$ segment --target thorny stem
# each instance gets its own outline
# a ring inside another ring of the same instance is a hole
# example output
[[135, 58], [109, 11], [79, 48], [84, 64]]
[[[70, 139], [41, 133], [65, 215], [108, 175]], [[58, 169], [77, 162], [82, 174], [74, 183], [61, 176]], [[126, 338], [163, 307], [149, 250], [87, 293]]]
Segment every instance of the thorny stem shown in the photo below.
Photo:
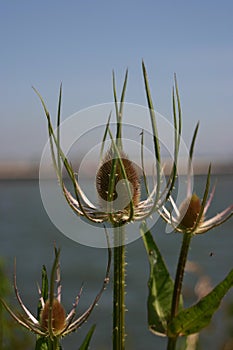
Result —
[[[190, 233], [184, 233], [178, 264], [176, 274], [174, 286], [172, 302], [171, 311], [171, 316], [170, 320], [172, 321], [175, 316], [176, 316], [178, 312], [181, 293], [184, 274], [185, 266], [187, 259], [188, 252], [192, 236], [192, 234]], [[167, 350], [175, 350], [176, 347], [177, 337], [169, 337], [168, 340]]]
[[114, 228], [114, 240], [115, 244], [114, 251], [114, 276], [113, 299], [113, 350], [125, 350], [125, 231], [124, 226], [120, 226], [116, 225]]

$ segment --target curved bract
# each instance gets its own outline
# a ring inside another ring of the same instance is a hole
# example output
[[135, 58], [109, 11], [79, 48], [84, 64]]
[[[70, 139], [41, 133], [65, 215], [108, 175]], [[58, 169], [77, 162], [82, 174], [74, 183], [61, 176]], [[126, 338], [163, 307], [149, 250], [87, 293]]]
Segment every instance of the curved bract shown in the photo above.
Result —
[[203, 199], [201, 200], [195, 193], [191, 193], [191, 183], [190, 185], [191, 177], [191, 165], [193, 154], [194, 147], [198, 129], [200, 123], [198, 123], [195, 129], [193, 137], [190, 148], [190, 153], [188, 170], [187, 177], [187, 195], [181, 204], [179, 208], [177, 206], [171, 195], [170, 198], [170, 202], [175, 213], [173, 216], [170, 211], [165, 207], [167, 206], [162, 206], [160, 213], [161, 217], [169, 224], [173, 227], [175, 231], [183, 233], [197, 234], [201, 234], [206, 232], [222, 224], [230, 218], [233, 214], [233, 205], [228, 206], [228, 207], [208, 220], [206, 216], [210, 205], [213, 199], [215, 190], [215, 185], [213, 188], [209, 196], [209, 194], [211, 171], [211, 165], [209, 166], [204, 193], [203, 194]]

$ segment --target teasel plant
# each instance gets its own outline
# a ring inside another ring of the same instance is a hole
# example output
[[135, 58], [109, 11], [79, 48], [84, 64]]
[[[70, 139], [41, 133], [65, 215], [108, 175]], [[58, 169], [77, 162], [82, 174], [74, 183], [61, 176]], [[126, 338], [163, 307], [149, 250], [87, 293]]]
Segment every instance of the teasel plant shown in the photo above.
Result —
[[[42, 269], [42, 282], [40, 288], [38, 284], [39, 299], [37, 311], [37, 317], [35, 317], [23, 302], [17, 286], [16, 275], [16, 264], [15, 262], [14, 277], [14, 285], [15, 295], [22, 312], [14, 311], [1, 297], [0, 300], [1, 303], [17, 323], [33, 333], [37, 335], [35, 350], [62, 350], [61, 339], [78, 330], [82, 325], [88, 319], [106, 287], [109, 282], [109, 278], [111, 259], [111, 249], [108, 247], [108, 260], [105, 277], [102, 285], [92, 304], [87, 309], [84, 313], [76, 317], [76, 312], [83, 289], [83, 285], [81, 288], [77, 296], [69, 313], [67, 315], [61, 301], [62, 293], [60, 262], [60, 249], [54, 248], [55, 256], [49, 279], [45, 265]], [[95, 329], [95, 325], [93, 325], [85, 338], [83, 343], [79, 349], [82, 350], [87, 350], [92, 336]]]
[[194, 236], [202, 234], [221, 225], [233, 216], [233, 204], [211, 218], [206, 218], [208, 210], [214, 197], [215, 185], [210, 193], [211, 173], [211, 163], [209, 166], [204, 190], [202, 200], [196, 193], [191, 191], [191, 172], [194, 149], [195, 144], [199, 127], [199, 121], [195, 129], [190, 147], [189, 154], [187, 176], [187, 193], [185, 198], [178, 208], [171, 194], [168, 202], [159, 209], [160, 217], [176, 232], [181, 233], [183, 236], [174, 282], [171, 277], [156, 243], [147, 227], [145, 221], [141, 226], [141, 231], [144, 243], [148, 254], [150, 265], [150, 276], [148, 284], [149, 288], [148, 304], [148, 321], [149, 329], [155, 334], [168, 337], [167, 350], [175, 350], [179, 337], [186, 337], [199, 332], [209, 324], [214, 313], [219, 307], [221, 301], [227, 292], [233, 285], [233, 268], [228, 274], [223, 281], [218, 284], [211, 292], [199, 300], [197, 304], [184, 309], [183, 302], [182, 287], [185, 268], [191, 241]]
[[[142, 177], [138, 174], [136, 165], [129, 158], [124, 149], [122, 131], [123, 125], [122, 121], [128, 74], [128, 70], [126, 70], [120, 101], [117, 97], [115, 76], [113, 71], [113, 90], [116, 119], [116, 134], [114, 138], [110, 123], [111, 113], [108, 118], [101, 142], [100, 162], [96, 176], [96, 188], [99, 201], [97, 205], [91, 202], [82, 189], [78, 179], [78, 175], [62, 150], [60, 139], [61, 125], [61, 106], [62, 88], [60, 86], [56, 130], [53, 126], [51, 118], [43, 99], [39, 93], [35, 90], [41, 101], [47, 120], [51, 155], [56, 173], [64, 196], [71, 209], [78, 215], [93, 223], [102, 225], [107, 222], [113, 229], [114, 240], [113, 247], [114, 252], [113, 275], [113, 350], [123, 350], [125, 346], [125, 277], [126, 273], [125, 268], [126, 264], [125, 257], [125, 239], [127, 224], [145, 220], [161, 209], [171, 195], [177, 174], [177, 164], [181, 131], [181, 115], [180, 102], [176, 77], [172, 96], [174, 133], [174, 153], [171, 171], [164, 185], [162, 187], [162, 167], [161, 160], [160, 143], [156, 119], [156, 114], [153, 104], [145, 65], [142, 61], [142, 69], [148, 108], [151, 124], [155, 164], [155, 178], [153, 187], [150, 191], [144, 165], [144, 131], [141, 132], [141, 165]], [[62, 172], [63, 166], [73, 186], [73, 194], [67, 189]], [[146, 190], [147, 197], [141, 201], [140, 196], [142, 182]], [[106, 139], [109, 138], [111, 146], [105, 151]]]

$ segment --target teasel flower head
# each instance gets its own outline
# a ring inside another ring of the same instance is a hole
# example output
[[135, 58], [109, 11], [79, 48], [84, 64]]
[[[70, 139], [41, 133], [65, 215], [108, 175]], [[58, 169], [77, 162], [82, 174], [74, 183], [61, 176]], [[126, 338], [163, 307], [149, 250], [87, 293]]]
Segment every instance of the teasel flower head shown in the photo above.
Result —
[[[143, 73], [148, 107], [151, 123], [154, 152], [156, 165], [156, 180], [151, 191], [148, 190], [147, 180], [144, 168], [143, 154], [144, 140], [144, 135], [142, 130], [141, 137], [141, 167], [137, 166], [127, 155], [122, 144], [122, 120], [125, 94], [127, 82], [128, 72], [127, 70], [120, 99], [118, 102], [116, 91], [115, 77], [113, 72], [113, 88], [116, 119], [116, 135], [113, 136], [110, 126], [110, 114], [107, 122], [102, 140], [102, 147], [100, 157], [99, 165], [96, 171], [96, 188], [98, 200], [97, 203], [93, 203], [84, 192], [78, 179], [78, 173], [74, 171], [71, 163], [62, 150], [60, 142], [60, 115], [62, 87], [60, 89], [57, 118], [57, 129], [55, 130], [52, 124], [50, 115], [40, 94], [35, 90], [41, 101], [47, 118], [51, 153], [54, 166], [64, 195], [69, 205], [75, 213], [93, 223], [100, 223], [109, 222], [113, 224], [123, 225], [130, 222], [143, 220], [149, 217], [165, 203], [169, 196], [173, 188], [176, 176], [176, 166], [180, 142], [181, 128], [181, 110], [177, 84], [175, 76], [175, 88], [173, 89], [174, 135], [174, 160], [170, 176], [166, 184], [162, 190], [162, 173], [160, 149], [160, 144], [156, 121], [156, 116], [151, 96], [148, 79], [144, 63], [142, 63]], [[68, 176], [71, 181], [73, 189], [69, 191], [65, 184], [62, 172], [62, 167], [64, 167]], [[144, 186], [147, 190], [147, 198], [142, 200], [140, 197], [141, 189], [141, 179], [143, 179]], [[102, 151], [105, 147], [107, 136], [111, 144], [106, 151]], [[138, 168], [141, 168], [141, 172], [144, 176], [139, 175]], [[177, 115], [177, 105], [178, 107], [178, 118]]]
[[97, 172], [96, 179], [96, 187], [98, 194], [100, 207], [107, 209], [109, 202], [113, 202], [113, 210], [117, 212], [119, 210], [129, 210], [130, 199], [126, 190], [126, 181], [128, 182], [132, 195], [132, 202], [134, 207], [137, 207], [140, 201], [140, 181], [139, 174], [134, 163], [129, 159], [123, 151], [120, 152], [120, 156], [122, 164], [123, 164], [127, 180], [126, 180], [122, 171], [119, 163], [116, 157], [116, 166], [114, 182], [113, 187], [112, 198], [109, 198], [109, 192], [111, 173], [114, 161], [114, 153], [111, 148], [106, 154], [103, 159]]
[[[0, 301], [5, 308], [15, 320], [20, 325], [39, 336], [39, 338], [48, 339], [52, 341], [58, 340], [75, 331], [87, 320], [95, 306], [99, 300], [109, 281], [110, 266], [111, 260], [111, 251], [109, 247], [108, 252], [108, 262], [105, 277], [103, 283], [99, 292], [96, 296], [93, 302], [84, 313], [76, 317], [76, 311], [81, 295], [83, 288], [82, 287], [77, 296], [69, 313], [67, 314], [62, 304], [61, 299], [62, 294], [61, 287], [61, 278], [59, 258], [61, 251], [55, 248], [55, 257], [51, 272], [50, 283], [48, 277], [46, 268], [43, 265], [42, 274], [42, 287], [38, 287], [39, 295], [39, 299], [37, 317], [32, 314], [22, 300], [17, 286], [16, 277], [16, 267], [15, 265], [14, 278], [14, 288], [16, 297], [22, 312], [14, 311], [4, 300], [0, 298]], [[56, 285], [56, 291], [55, 288], [55, 283]]]
[[207, 212], [213, 199], [215, 190], [215, 185], [209, 195], [210, 186], [211, 168], [211, 164], [209, 167], [202, 201], [196, 194], [191, 192], [191, 165], [193, 156], [193, 152], [196, 138], [199, 126], [199, 122], [195, 129], [192, 141], [190, 148], [189, 157], [189, 161], [187, 179], [187, 193], [186, 197], [178, 208], [171, 195], [169, 199], [172, 207], [176, 215], [173, 215], [167, 207], [163, 206], [160, 212], [161, 217], [169, 224], [172, 226], [175, 231], [182, 233], [201, 234], [206, 232], [222, 224], [230, 218], [233, 214], [233, 205], [229, 206], [225, 209], [211, 218], [207, 218]]
[[201, 202], [199, 197], [194, 193], [192, 196], [184, 200], [181, 204], [179, 210], [179, 214], [182, 219], [181, 218], [180, 226], [185, 228], [190, 229], [194, 226], [198, 218], [199, 214], [201, 210]]

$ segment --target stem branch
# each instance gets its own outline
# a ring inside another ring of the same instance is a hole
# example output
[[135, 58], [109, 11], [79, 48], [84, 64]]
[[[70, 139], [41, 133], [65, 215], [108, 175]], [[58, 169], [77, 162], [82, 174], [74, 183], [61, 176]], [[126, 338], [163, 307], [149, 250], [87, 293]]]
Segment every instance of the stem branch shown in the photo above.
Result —
[[[192, 236], [192, 234], [190, 233], [184, 233], [183, 239], [178, 262], [175, 280], [173, 294], [171, 310], [171, 322], [175, 316], [176, 316], [178, 312], [181, 293], [184, 274], [185, 267], [187, 259], [188, 252]], [[168, 340], [167, 350], [175, 350], [176, 347], [177, 337], [169, 337]]]

